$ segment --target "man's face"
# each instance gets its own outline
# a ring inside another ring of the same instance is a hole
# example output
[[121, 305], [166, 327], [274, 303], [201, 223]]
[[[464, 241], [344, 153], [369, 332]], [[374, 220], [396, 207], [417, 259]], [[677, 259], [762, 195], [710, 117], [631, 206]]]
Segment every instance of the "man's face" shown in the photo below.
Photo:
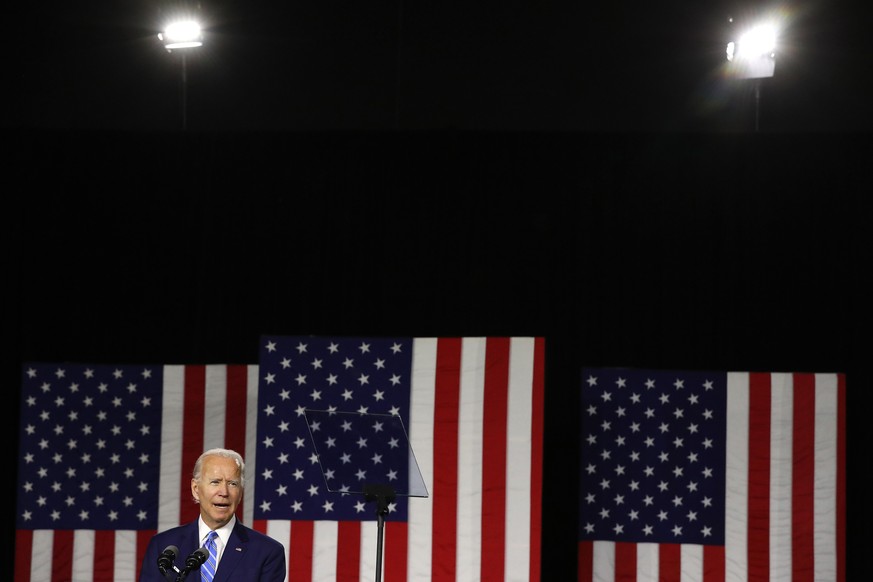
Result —
[[239, 469], [233, 459], [211, 455], [203, 459], [201, 476], [199, 480], [192, 479], [192, 496], [199, 501], [201, 514], [205, 523], [213, 530], [228, 523], [242, 500], [243, 492]]

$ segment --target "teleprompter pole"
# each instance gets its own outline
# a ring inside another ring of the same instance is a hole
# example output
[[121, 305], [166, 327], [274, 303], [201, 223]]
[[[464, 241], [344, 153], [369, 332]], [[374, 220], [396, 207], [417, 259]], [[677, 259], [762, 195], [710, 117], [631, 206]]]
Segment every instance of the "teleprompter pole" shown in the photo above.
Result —
[[364, 486], [363, 492], [367, 501], [376, 501], [377, 505], [376, 511], [377, 519], [377, 544], [376, 565], [375, 582], [381, 582], [382, 559], [383, 549], [384, 525], [385, 516], [388, 514], [388, 506], [396, 497], [394, 490], [389, 485], [374, 484]]

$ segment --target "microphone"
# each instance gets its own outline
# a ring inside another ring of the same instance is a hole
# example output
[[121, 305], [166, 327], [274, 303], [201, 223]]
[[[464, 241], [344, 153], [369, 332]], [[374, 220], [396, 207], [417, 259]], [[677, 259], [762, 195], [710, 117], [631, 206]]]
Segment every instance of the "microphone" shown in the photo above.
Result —
[[185, 568], [186, 572], [189, 572], [199, 568], [202, 564], [206, 562], [209, 557], [209, 552], [205, 547], [200, 547], [193, 551], [186, 559], [186, 563]]
[[157, 564], [161, 573], [164, 574], [171, 568], [180, 550], [175, 546], [171, 545], [162, 551], [157, 560]]

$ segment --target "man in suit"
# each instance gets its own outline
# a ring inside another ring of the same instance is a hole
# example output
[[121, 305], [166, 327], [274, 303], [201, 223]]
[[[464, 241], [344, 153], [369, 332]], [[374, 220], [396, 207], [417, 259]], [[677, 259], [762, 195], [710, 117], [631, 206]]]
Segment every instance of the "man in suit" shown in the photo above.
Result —
[[[234, 451], [226, 449], [210, 449], [203, 453], [195, 463], [191, 485], [192, 496], [200, 507], [200, 516], [196, 521], [158, 533], [150, 540], [140, 569], [139, 582], [173, 582], [181, 580], [201, 582], [201, 571], [214, 571], [212, 582], [244, 581], [249, 582], [284, 582], [286, 578], [285, 550], [281, 543], [244, 525], [236, 519], [235, 512], [243, 497], [245, 481], [245, 466], [242, 457]], [[212, 531], [216, 532], [214, 556], [210, 559], [204, 546]], [[195, 553], [200, 559], [187, 559]]]

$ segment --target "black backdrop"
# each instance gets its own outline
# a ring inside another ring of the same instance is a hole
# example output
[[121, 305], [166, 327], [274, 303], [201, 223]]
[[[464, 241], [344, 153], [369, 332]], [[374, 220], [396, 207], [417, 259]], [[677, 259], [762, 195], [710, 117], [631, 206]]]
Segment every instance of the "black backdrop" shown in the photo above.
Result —
[[[260, 334], [371, 335], [541, 335], [547, 339], [544, 493], [543, 580], [574, 580], [579, 369], [584, 365], [735, 370], [845, 372], [848, 380], [850, 498], [859, 487], [852, 461], [870, 437], [860, 412], [870, 380], [863, 341], [869, 302], [862, 284], [869, 269], [869, 150], [860, 136], [746, 134], [698, 135], [492, 132], [228, 133], [139, 133], [11, 131], [3, 135], [6, 182], [3, 213], [4, 331], [3, 381], [9, 394], [17, 395], [21, 363], [28, 360], [145, 363], [256, 363]], [[17, 397], [3, 411], [10, 439], [17, 438]], [[855, 506], [848, 522], [850, 553], [865, 515]], [[14, 532], [14, 496], [4, 510], [9, 536]], [[5, 569], [12, 578], [13, 544], [6, 544]]]

